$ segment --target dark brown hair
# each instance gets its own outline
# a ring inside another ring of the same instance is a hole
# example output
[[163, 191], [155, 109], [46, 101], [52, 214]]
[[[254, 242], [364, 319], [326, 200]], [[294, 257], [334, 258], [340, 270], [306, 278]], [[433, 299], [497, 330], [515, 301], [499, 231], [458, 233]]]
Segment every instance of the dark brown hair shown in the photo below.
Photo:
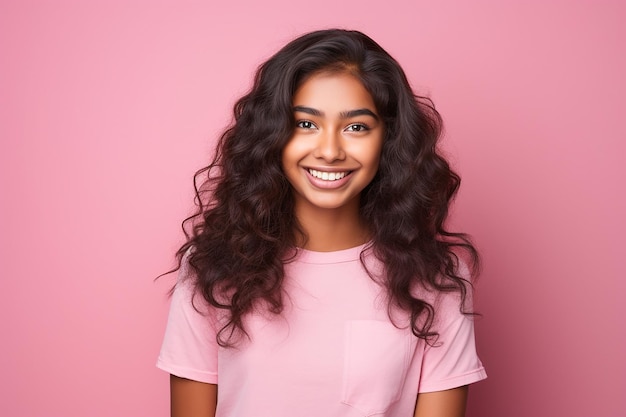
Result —
[[302, 232], [295, 217], [292, 190], [281, 168], [281, 153], [295, 128], [292, 107], [293, 94], [306, 78], [322, 71], [348, 71], [359, 79], [372, 96], [378, 112], [384, 121], [385, 133], [378, 173], [361, 194], [361, 215], [372, 232], [371, 249], [384, 265], [386, 273], [382, 283], [387, 289], [390, 306], [399, 306], [410, 315], [413, 334], [428, 340], [438, 333], [432, 327], [435, 311], [431, 304], [414, 296], [413, 290], [417, 284], [435, 292], [460, 292], [462, 310], [470, 283], [459, 271], [458, 251], [466, 253], [473, 272], [478, 269], [478, 254], [466, 234], [449, 232], [445, 227], [449, 206], [461, 182], [437, 149], [442, 124], [440, 116], [429, 99], [414, 94], [400, 65], [372, 39], [360, 32], [333, 29], [313, 32], [295, 39], [259, 67], [251, 90], [237, 102], [234, 108], [234, 124], [220, 137], [214, 160], [195, 174], [197, 212], [182, 223], [188, 240], [178, 251], [179, 268], [186, 253], [197, 291], [213, 307], [226, 310], [228, 319], [218, 334], [218, 342], [225, 347], [237, 341], [232, 336], [245, 331], [243, 317], [260, 305], [279, 315], [283, 307], [282, 285], [284, 277], [283, 265], [293, 253], [297, 235]]

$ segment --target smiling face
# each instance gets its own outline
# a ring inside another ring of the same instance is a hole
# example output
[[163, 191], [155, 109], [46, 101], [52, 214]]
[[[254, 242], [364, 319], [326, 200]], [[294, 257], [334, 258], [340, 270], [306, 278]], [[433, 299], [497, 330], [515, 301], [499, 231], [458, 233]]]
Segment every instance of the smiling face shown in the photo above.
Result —
[[282, 167], [294, 191], [297, 217], [327, 210], [338, 210], [354, 215], [358, 214], [360, 193], [372, 180], [377, 172], [384, 134], [384, 127], [371, 96], [358, 79], [347, 73], [320, 73], [310, 77], [298, 88], [293, 98], [293, 109], [296, 126], [292, 136], [282, 152]]

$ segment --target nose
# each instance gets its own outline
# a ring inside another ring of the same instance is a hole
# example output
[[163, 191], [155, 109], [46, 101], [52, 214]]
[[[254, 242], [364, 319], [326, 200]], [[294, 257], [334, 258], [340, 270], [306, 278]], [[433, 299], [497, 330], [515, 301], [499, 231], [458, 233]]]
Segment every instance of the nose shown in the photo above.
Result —
[[345, 159], [345, 153], [343, 146], [341, 135], [332, 131], [322, 132], [318, 137], [318, 140], [316, 148], [313, 155], [314, 157], [322, 159], [326, 162], [330, 163], [339, 160]]

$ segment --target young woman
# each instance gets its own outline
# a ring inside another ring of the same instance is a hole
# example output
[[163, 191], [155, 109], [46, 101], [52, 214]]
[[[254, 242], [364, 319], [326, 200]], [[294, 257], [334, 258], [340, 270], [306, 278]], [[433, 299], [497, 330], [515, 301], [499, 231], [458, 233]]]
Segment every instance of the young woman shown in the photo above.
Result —
[[471, 306], [471, 279], [477, 267], [477, 253], [465, 235], [445, 230], [449, 204], [459, 186], [459, 179], [436, 149], [442, 120], [427, 98], [415, 97], [399, 64], [369, 37], [357, 31], [328, 30], [309, 33], [288, 44], [259, 68], [251, 91], [236, 103], [234, 124], [221, 136], [214, 161], [196, 175], [203, 185], [197, 188], [198, 213], [187, 221], [188, 240], [178, 252], [179, 274], [158, 366], [171, 374], [171, 416], [335, 417], [378, 416], [458, 417], [464, 415], [468, 384], [487, 377], [475, 351]]

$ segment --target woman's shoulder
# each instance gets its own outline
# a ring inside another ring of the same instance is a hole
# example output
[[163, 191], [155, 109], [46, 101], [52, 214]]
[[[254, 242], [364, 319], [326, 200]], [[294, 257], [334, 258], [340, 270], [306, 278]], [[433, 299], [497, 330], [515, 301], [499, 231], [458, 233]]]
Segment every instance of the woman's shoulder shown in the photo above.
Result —
[[455, 279], [449, 277], [443, 274], [438, 275], [436, 279], [436, 286], [419, 281], [413, 286], [412, 295], [417, 298], [428, 303], [433, 307], [435, 314], [435, 320], [449, 316], [457, 317], [473, 311], [473, 278], [471, 269], [465, 261], [459, 259], [456, 263], [454, 270]]

